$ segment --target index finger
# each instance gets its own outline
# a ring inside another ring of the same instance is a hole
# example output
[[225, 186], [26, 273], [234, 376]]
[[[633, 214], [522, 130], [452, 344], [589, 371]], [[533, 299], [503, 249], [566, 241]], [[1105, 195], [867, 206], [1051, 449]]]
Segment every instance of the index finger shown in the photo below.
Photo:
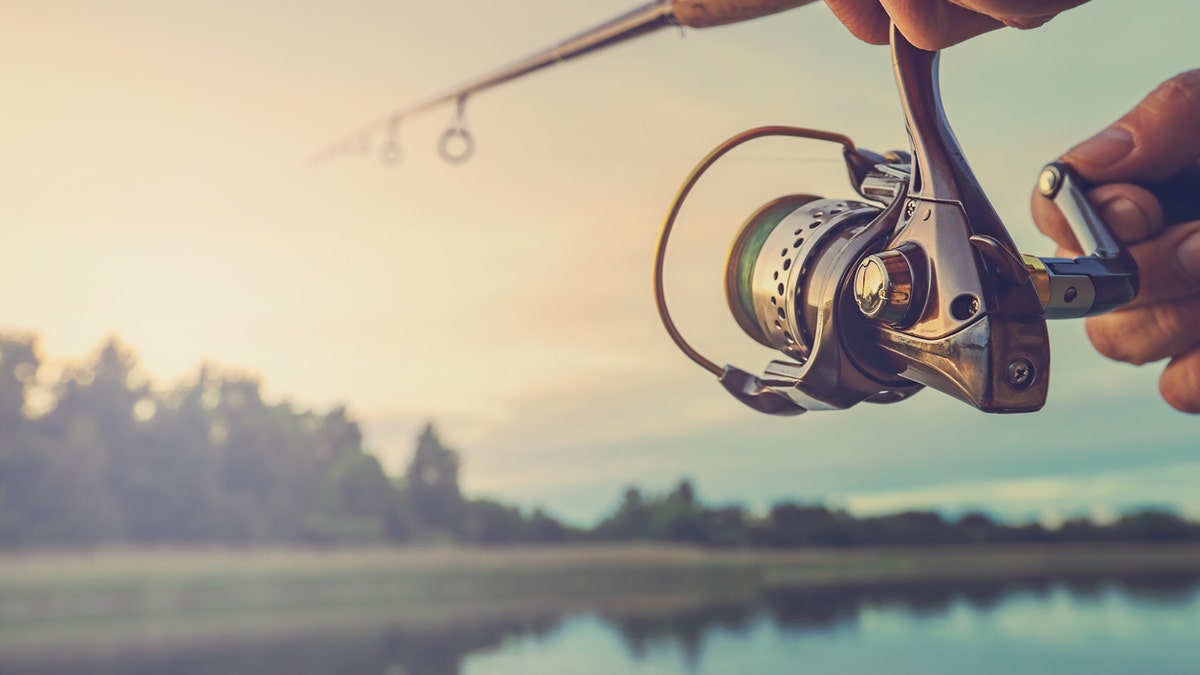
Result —
[[913, 45], [926, 50], [937, 50], [957, 44], [977, 35], [1002, 27], [1003, 23], [986, 15], [944, 0], [826, 0], [826, 3], [838, 19], [857, 37], [871, 44], [885, 44], [889, 42], [890, 26], [893, 21], [900, 31]]
[[[1115, 237], [1124, 244], [1132, 244], [1152, 238], [1161, 232], [1164, 222], [1163, 210], [1156, 196], [1144, 188], [1130, 184], [1119, 183], [1100, 186], [1090, 191], [1087, 196], [1093, 207]], [[1035, 225], [1061, 247], [1076, 256], [1084, 254], [1065, 218], [1053, 201], [1034, 190], [1031, 205]]]
[[1195, 164], [1200, 156], [1200, 68], [1176, 76], [1160, 85], [1128, 113], [1111, 126], [1068, 151], [1062, 159], [1075, 168], [1083, 179], [1096, 183], [1123, 182], [1156, 182], [1164, 180]]

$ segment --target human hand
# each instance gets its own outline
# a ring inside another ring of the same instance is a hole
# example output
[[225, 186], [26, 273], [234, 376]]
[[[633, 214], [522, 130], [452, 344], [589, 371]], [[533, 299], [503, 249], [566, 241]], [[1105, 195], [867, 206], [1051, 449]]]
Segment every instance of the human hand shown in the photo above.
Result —
[[[1166, 227], [1162, 204], [1144, 185], [1159, 183], [1186, 170], [1200, 170], [1200, 69], [1181, 74], [1161, 85], [1119, 121], [1067, 152], [1061, 159], [1072, 166], [1083, 179], [1097, 186], [1087, 195], [1115, 235], [1127, 245], [1138, 265], [1140, 286], [1137, 298], [1120, 310], [1087, 320], [1087, 333], [1096, 349], [1109, 358], [1138, 365], [1170, 358], [1160, 380], [1160, 393], [1170, 405], [1183, 412], [1200, 413], [1200, 219]], [[1033, 216], [1039, 228], [1059, 244], [1059, 257], [1081, 256], [1080, 248], [1065, 220], [1052, 203], [1034, 193]], [[1200, 202], [1200, 193], [1190, 197]]]
[[1084, 4], [1087, 0], [824, 0], [838, 18], [856, 37], [873, 44], [888, 44], [890, 23], [895, 22], [900, 31], [913, 45], [926, 50], [938, 50], [964, 41], [977, 35], [1005, 26], [1028, 29], [1043, 25], [1062, 11]]

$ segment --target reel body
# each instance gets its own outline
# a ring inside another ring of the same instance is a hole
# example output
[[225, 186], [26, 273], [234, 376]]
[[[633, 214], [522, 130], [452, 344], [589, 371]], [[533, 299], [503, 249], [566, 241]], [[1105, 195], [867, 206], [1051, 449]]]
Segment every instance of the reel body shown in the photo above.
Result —
[[[772, 414], [796, 414], [815, 409], [844, 409], [861, 402], [887, 403], [902, 400], [924, 387], [934, 388], [987, 412], [1030, 412], [1043, 407], [1048, 391], [1050, 356], [1046, 319], [1086, 316], [1107, 311], [1134, 298], [1137, 288], [1137, 267], [1093, 210], [1068, 168], [1056, 163], [1045, 168], [1038, 191], [1059, 206], [1089, 255], [1073, 260], [1022, 257], [970, 169], [942, 110], [937, 77], [938, 54], [917, 49], [892, 27], [893, 62], [912, 149], [880, 155], [856, 148], [844, 135], [787, 127], [764, 127], [735, 136], [712, 152], [685, 182], [664, 226], [655, 267], [656, 292], [664, 325], [686, 355], [715, 374], [730, 393], [751, 407]], [[710, 165], [731, 149], [751, 139], [779, 135], [840, 142], [851, 182], [860, 199], [826, 199], [798, 193], [774, 200], [753, 213], [736, 234], [726, 265], [725, 292], [733, 318], [749, 337], [783, 354], [758, 376], [732, 366], [719, 367], [689, 346], [671, 321], [662, 290], [662, 266], [667, 240], [683, 200]]]

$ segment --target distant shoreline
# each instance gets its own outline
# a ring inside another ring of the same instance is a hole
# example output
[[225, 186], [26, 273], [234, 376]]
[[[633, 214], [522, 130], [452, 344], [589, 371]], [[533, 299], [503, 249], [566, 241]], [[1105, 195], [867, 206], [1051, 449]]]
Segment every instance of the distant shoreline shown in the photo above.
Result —
[[589, 611], [662, 610], [725, 601], [748, 601], [774, 589], [855, 586], [878, 584], [998, 582], [1021, 579], [1171, 575], [1200, 576], [1200, 545], [1056, 545], [999, 546], [859, 549], [717, 550], [655, 545], [597, 545], [529, 548], [231, 549], [123, 549], [0, 554], [0, 649], [33, 650], [70, 645], [83, 649], [122, 646], [207, 643], [258, 635], [289, 635], [393, 626], [431, 627], [487, 617], [544, 615]]
[[[646, 543], [605, 543], [511, 547], [423, 546], [343, 548], [255, 547], [144, 547], [14, 551], [0, 552], [0, 598], [61, 590], [151, 589], [336, 582], [343, 579], [413, 581], [456, 577], [464, 580], [498, 577], [514, 580], [526, 576], [546, 581], [548, 576], [587, 574], [618, 584], [637, 585], [643, 576], [671, 570], [739, 578], [755, 586], [816, 585], [860, 582], [1001, 577], [1034, 573], [1057, 575], [1108, 573], [1200, 572], [1200, 543], [1140, 544], [1119, 543], [1083, 544], [948, 545], [921, 547], [875, 547], [760, 549], [732, 548], [726, 549]], [[0, 620], [10, 613], [0, 610]]]

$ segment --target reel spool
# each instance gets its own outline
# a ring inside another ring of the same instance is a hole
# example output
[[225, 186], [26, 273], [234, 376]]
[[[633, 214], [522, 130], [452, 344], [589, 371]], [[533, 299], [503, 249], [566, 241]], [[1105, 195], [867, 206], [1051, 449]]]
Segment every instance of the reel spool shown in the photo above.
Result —
[[868, 223], [883, 210], [879, 207], [859, 202], [819, 198], [809, 195], [791, 195], [768, 203], [751, 216], [736, 235], [726, 262], [725, 291], [730, 310], [738, 324], [748, 336], [765, 346], [779, 350], [801, 363], [807, 360], [812, 350], [817, 308], [813, 303], [808, 275], [815, 266], [814, 261], [828, 247], [827, 235], [844, 228], [860, 227]]

